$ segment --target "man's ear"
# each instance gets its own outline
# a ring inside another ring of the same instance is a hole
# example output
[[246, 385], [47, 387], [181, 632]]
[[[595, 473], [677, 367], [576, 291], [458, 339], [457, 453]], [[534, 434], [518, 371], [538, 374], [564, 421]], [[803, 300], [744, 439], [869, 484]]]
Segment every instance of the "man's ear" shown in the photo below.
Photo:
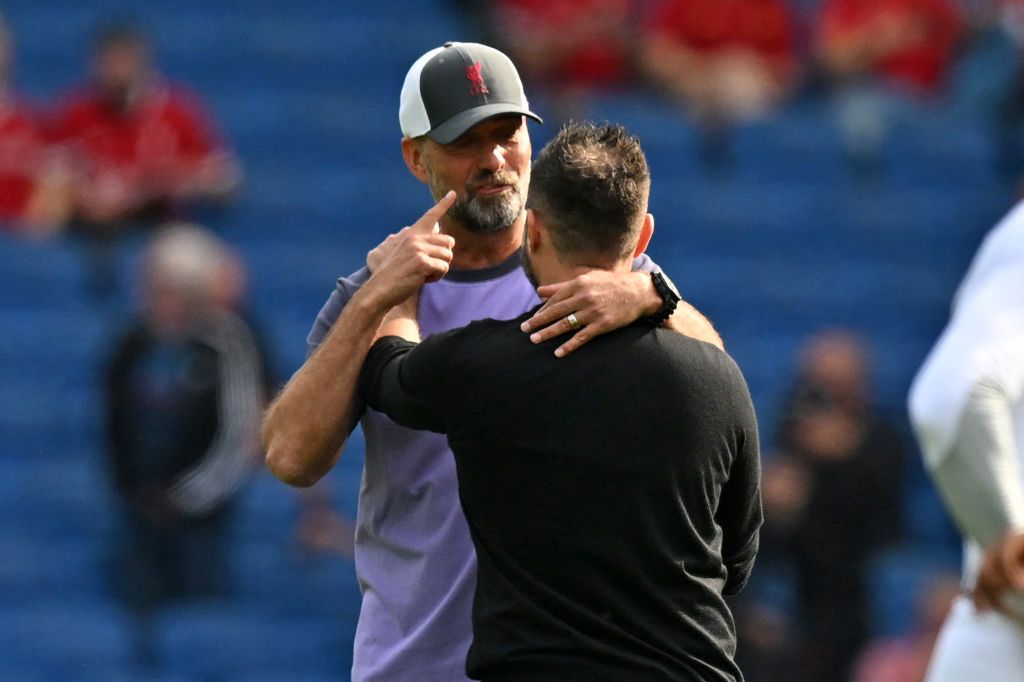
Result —
[[654, 231], [654, 216], [650, 213], [646, 213], [644, 220], [633, 255], [634, 259], [644, 253], [648, 246]]
[[526, 209], [527, 213], [526, 218], [526, 227], [529, 249], [529, 253], [535, 253], [539, 247], [543, 244], [546, 237], [545, 230], [543, 229], [542, 222], [538, 217], [538, 215], [534, 209]]
[[420, 181], [426, 184], [430, 178], [427, 172], [422, 144], [411, 138], [403, 137], [401, 144], [403, 158], [407, 166], [414, 176]]

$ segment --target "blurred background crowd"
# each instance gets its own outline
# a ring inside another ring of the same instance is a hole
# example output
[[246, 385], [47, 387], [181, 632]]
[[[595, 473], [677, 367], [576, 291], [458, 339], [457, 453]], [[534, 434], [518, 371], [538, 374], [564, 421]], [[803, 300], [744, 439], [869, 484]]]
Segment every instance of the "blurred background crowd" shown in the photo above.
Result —
[[400, 161], [396, 103], [404, 74], [419, 54], [448, 40], [476, 40], [500, 46], [520, 66], [532, 106], [547, 122], [530, 128], [536, 150], [570, 117], [621, 122], [641, 138], [653, 171], [651, 208], [659, 226], [649, 252], [713, 322], [748, 378], [763, 430], [765, 525], [755, 577], [736, 603], [741, 665], [749, 680], [918, 681], [958, 578], [959, 544], [910, 439], [905, 407], [906, 388], [946, 319], [952, 294], [984, 232], [1016, 201], [1024, 172], [1024, 2], [1016, 0], [404, 0], [339, 5], [325, 0], [198, 1], [8, 0], [0, 33], [0, 612], [0, 680], [347, 680], [359, 593], [348, 553], [362, 464], [359, 435], [327, 482], [301, 498], [264, 472], [254, 435], [265, 400], [304, 359], [306, 333], [337, 277], [356, 270], [380, 239], [419, 216], [431, 200]]

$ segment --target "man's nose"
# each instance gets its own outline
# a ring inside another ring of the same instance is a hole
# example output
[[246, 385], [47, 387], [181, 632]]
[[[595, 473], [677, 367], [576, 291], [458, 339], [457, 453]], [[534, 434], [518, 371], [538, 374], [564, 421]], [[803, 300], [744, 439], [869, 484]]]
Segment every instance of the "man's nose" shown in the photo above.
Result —
[[506, 155], [507, 151], [503, 146], [495, 144], [487, 147], [482, 153], [480, 164], [481, 168], [497, 171], [503, 169], [506, 164]]

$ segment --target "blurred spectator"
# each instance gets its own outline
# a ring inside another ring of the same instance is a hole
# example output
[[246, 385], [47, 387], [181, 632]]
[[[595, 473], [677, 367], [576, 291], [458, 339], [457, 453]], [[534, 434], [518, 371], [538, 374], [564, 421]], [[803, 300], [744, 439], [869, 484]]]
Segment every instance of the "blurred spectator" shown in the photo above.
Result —
[[13, 66], [13, 40], [4, 20], [0, 16], [0, 229], [8, 228], [39, 234], [47, 234], [60, 228], [69, 216], [71, 205], [70, 183], [66, 170], [48, 146], [36, 119], [36, 115], [12, 90], [11, 81]]
[[837, 92], [840, 124], [844, 130], [852, 159], [867, 170], [877, 163], [879, 149], [900, 109], [900, 96], [924, 97], [938, 94], [948, 73], [962, 29], [962, 18], [958, 6], [950, 0], [826, 0], [819, 17], [814, 39], [814, 50], [824, 72]]
[[240, 181], [240, 167], [194, 95], [165, 81], [152, 65], [150, 44], [138, 30], [128, 26], [115, 26], [101, 32], [94, 43], [91, 80], [61, 102], [52, 124], [52, 138], [70, 151], [77, 175], [76, 216], [92, 234], [111, 234], [129, 220], [164, 220], [199, 200], [224, 200]]
[[759, 556], [746, 592], [731, 604], [736, 620], [738, 648], [736, 661], [748, 682], [793, 682], [797, 664], [797, 646], [800, 637], [791, 614], [785, 605], [774, 603], [772, 592], [781, 576], [770, 576], [776, 567], [771, 557]]
[[596, 88], [613, 88], [624, 85], [631, 72], [632, 16], [633, 0], [563, 0], [557, 3], [546, 0], [495, 0], [491, 8], [494, 31], [502, 47], [517, 65], [529, 87], [543, 89], [552, 99], [554, 117], [563, 120], [585, 117], [583, 100], [588, 92]]
[[872, 642], [859, 657], [853, 682], [921, 682], [925, 677], [931, 655], [940, 631], [954, 599], [961, 591], [959, 581], [954, 575], [932, 578], [920, 589], [916, 604], [914, 629], [906, 635]]
[[642, 41], [641, 63], [647, 76], [670, 95], [680, 100], [700, 123], [713, 128], [732, 121], [758, 117], [766, 113], [789, 93], [796, 82], [798, 63], [795, 52], [793, 18], [784, 0], [726, 0], [712, 4], [701, 0], [663, 0], [653, 11], [646, 25], [646, 33]]
[[773, 554], [787, 559], [795, 577], [795, 608], [803, 635], [799, 646], [797, 670], [790, 680], [844, 680], [868, 633], [865, 569], [874, 552], [884, 544], [899, 538], [904, 447], [896, 431], [877, 417], [870, 406], [866, 351], [859, 339], [843, 331], [829, 331], [812, 338], [803, 350], [797, 383], [786, 402], [778, 438], [779, 453], [765, 467], [763, 487], [766, 521], [762, 537], [763, 557], [770, 563]]
[[939, 88], [954, 56], [954, 49], [962, 27], [960, 13], [956, 5], [948, 0], [828, 0], [824, 3], [816, 34], [816, 49], [824, 69], [837, 82], [867, 77], [878, 80], [899, 90], [919, 94], [932, 94]]
[[969, 61], [963, 88], [968, 90], [969, 105], [979, 101], [982, 115], [994, 116], [995, 128], [995, 146], [999, 168], [1003, 175], [1018, 182], [1018, 196], [1024, 195], [1024, 72], [1024, 0], [980, 0], [982, 7], [975, 12], [973, 24], [975, 40], [967, 57]]
[[194, 226], [178, 224], [159, 234], [149, 248], [144, 262], [144, 312], [114, 347], [107, 373], [107, 434], [114, 484], [125, 511], [126, 545], [118, 582], [129, 605], [143, 613], [171, 598], [223, 595], [228, 588], [224, 541], [231, 504], [255, 462], [259, 422], [269, 391], [263, 351], [249, 327], [232, 308], [240, 296], [240, 263], [217, 238]]

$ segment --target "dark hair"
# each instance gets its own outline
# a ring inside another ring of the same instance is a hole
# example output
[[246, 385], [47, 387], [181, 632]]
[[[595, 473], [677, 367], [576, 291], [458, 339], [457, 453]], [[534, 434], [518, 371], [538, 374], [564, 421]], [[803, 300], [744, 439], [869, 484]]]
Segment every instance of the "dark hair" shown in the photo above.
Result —
[[542, 149], [532, 167], [527, 205], [543, 216], [556, 250], [574, 264], [605, 265], [627, 256], [632, 252], [646, 212], [650, 181], [650, 171], [638, 139], [618, 125], [570, 122]]

